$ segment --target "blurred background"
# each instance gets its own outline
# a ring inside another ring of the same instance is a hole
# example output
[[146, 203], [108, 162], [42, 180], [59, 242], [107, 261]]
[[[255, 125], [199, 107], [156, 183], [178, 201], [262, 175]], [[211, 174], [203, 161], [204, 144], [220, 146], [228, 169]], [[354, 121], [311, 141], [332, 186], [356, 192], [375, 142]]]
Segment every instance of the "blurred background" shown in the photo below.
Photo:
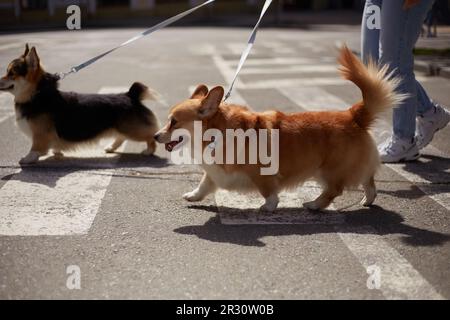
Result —
[[[46, 0], [0, 0], [0, 28], [7, 29], [34, 27], [64, 27], [67, 16], [65, 11], [68, 5], [77, 4], [82, 7], [83, 21], [83, 26], [100, 26], [147, 25], [155, 20], [170, 16], [203, 2], [202, 0]], [[312, 23], [325, 24], [339, 24], [343, 22], [347, 24], [359, 24], [364, 1], [360, 0], [279, 0], [274, 2], [270, 10], [269, 17], [264, 21], [266, 25], [289, 26], [308, 25]], [[186, 19], [182, 20], [181, 24], [199, 25], [203, 24], [216, 25], [233, 25], [237, 26], [250, 25], [254, 23], [254, 16], [259, 13], [263, 0], [220, 0]], [[437, 0], [435, 7], [435, 12], [432, 17], [433, 23], [450, 24], [450, 16], [449, 12], [450, 0]]]

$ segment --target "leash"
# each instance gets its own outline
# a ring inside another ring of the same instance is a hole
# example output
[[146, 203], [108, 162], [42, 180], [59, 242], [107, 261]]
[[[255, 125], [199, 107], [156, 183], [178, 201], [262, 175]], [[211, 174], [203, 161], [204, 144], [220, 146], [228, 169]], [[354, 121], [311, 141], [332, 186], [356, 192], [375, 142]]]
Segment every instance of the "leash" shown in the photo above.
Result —
[[128, 45], [152, 33], [168, 26], [190, 14], [199, 9], [215, 1], [216, 0], [209, 0], [204, 3], [190, 9], [177, 15], [167, 19], [148, 29], [144, 31], [130, 39], [115, 47], [109, 50], [90, 59], [85, 62], [73, 67], [67, 72], [56, 73], [60, 80], [62, 80], [69, 75], [76, 73], [81, 70], [89, 66], [104, 57], [115, 51], [120, 48]]
[[253, 46], [256, 39], [257, 32], [259, 28], [261, 22], [272, 1], [273, 0], [266, 0], [262, 9], [259, 19], [254, 27], [249, 39], [247, 43], [247, 47], [246, 48], [243, 52], [241, 56], [240, 61], [229, 89], [226, 95], [225, 96], [224, 101], [225, 101], [230, 97], [234, 87], [234, 85], [240, 72], [248, 57], [251, 51]]

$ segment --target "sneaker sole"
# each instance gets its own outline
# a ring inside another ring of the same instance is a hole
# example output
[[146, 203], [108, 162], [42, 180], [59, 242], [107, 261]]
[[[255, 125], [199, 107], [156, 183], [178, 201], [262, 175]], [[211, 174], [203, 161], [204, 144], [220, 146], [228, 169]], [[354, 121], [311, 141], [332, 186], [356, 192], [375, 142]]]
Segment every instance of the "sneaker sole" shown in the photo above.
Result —
[[443, 124], [443, 126], [436, 129], [431, 136], [431, 139], [427, 143], [422, 146], [416, 146], [420, 149], [418, 150], [421, 150], [430, 144], [431, 142], [434, 138], [435, 134], [446, 127], [450, 122], [450, 120], [448, 121], [447, 122]]
[[414, 156], [402, 158], [402, 159], [398, 161], [400, 162], [409, 162], [414, 161], [420, 158], [420, 153], [419, 153], [415, 155]]
[[406, 162], [410, 162], [418, 160], [420, 157], [421, 156], [420, 153], [415, 154], [415, 155], [402, 158], [396, 161], [381, 161], [382, 163], [387, 164], [402, 163]]

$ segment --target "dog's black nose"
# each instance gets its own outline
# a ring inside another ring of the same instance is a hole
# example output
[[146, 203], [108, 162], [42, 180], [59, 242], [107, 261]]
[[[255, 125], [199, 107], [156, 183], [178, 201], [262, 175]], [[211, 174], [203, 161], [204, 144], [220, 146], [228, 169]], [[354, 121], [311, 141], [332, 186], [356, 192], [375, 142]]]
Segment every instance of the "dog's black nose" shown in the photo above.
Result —
[[158, 141], [159, 138], [161, 134], [160, 133], [156, 133], [154, 136], [154, 139]]

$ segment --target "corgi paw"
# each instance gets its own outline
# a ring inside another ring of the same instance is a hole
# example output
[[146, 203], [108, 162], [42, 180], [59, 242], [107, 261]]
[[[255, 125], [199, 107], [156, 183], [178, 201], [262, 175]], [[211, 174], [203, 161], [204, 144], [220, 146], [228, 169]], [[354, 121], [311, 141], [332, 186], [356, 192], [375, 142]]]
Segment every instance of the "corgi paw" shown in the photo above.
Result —
[[366, 195], [361, 202], [362, 205], [366, 207], [368, 207], [372, 206], [375, 199], [375, 197], [369, 198], [368, 199]]
[[108, 153], [113, 153], [117, 150], [116, 149], [112, 147], [109, 147], [105, 149], [105, 152]]
[[184, 194], [183, 197], [186, 200], [190, 202], [195, 202], [200, 201], [204, 198], [196, 191], [198, 190], [194, 190], [194, 191]]
[[320, 206], [314, 201], [310, 201], [310, 202], [303, 203], [303, 207], [307, 209], [317, 211], [317, 210], [321, 210]]
[[54, 151], [53, 153], [54, 157], [59, 158], [63, 158], [64, 156], [64, 154], [60, 151]]
[[278, 205], [279, 201], [279, 199], [277, 195], [273, 195], [265, 199], [265, 204], [260, 207], [260, 211], [267, 212], [274, 212], [276, 209]]
[[144, 149], [141, 153], [142, 155], [149, 156], [154, 154], [155, 150], [153, 149], [146, 149], [145, 151]]
[[276, 210], [277, 206], [277, 204], [269, 204], [267, 203], [263, 205], [259, 208], [260, 211], [265, 212], [274, 212]]
[[37, 162], [39, 158], [40, 154], [36, 152], [30, 152], [30, 153], [19, 161], [19, 164], [24, 165], [29, 164], [33, 164]]

